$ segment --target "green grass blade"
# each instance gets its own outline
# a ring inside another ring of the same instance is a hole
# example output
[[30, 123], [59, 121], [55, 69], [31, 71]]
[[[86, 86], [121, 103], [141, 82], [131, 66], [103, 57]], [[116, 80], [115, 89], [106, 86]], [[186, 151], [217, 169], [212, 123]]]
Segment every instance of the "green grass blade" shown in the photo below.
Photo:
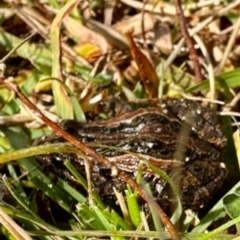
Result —
[[[68, 2], [61, 8], [56, 16], [53, 21], [51, 27], [51, 37], [52, 59], [52, 77], [60, 80], [63, 81], [62, 71], [61, 46], [61, 39], [60, 35], [61, 25], [64, 18], [65, 17], [72, 11], [74, 7], [76, 7], [80, 0], [73, 0]], [[52, 84], [54, 99], [56, 107], [56, 111], [61, 118], [66, 119], [73, 119], [73, 110], [69, 97], [68, 97], [66, 92], [62, 85], [55, 81], [53, 81]]]

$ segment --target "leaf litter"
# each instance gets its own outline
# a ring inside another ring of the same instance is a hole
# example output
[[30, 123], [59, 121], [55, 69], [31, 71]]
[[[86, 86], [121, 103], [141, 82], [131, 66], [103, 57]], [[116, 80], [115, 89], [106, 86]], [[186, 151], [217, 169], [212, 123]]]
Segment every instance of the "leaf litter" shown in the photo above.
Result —
[[[93, 108], [95, 104], [109, 96], [115, 95], [121, 98], [133, 99], [159, 96], [159, 83], [163, 88], [163, 96], [186, 96], [203, 100], [208, 98], [211, 91], [211, 100], [220, 100], [224, 106], [228, 106], [226, 113], [230, 116], [239, 113], [239, 101], [232, 101], [237, 98], [240, 84], [238, 72], [239, 60], [239, 11], [240, 1], [208, 1], [182, 2], [184, 16], [187, 20], [188, 28], [190, 33], [194, 32], [195, 47], [200, 64], [204, 81], [196, 83], [193, 64], [189, 57], [189, 50], [185, 47], [179, 23], [176, 14], [176, 7], [172, 1], [156, 1], [116, 0], [114, 1], [70, 1], [68, 5], [60, 1], [53, 1], [21, 3], [6, 1], [1, 9], [0, 53], [2, 59], [14, 48], [18, 47], [23, 40], [34, 32], [34, 36], [15, 51], [4, 61], [6, 68], [5, 75], [6, 81], [16, 83], [23, 89], [30, 89], [27, 93], [29, 99], [51, 119], [55, 122], [59, 122], [63, 118], [81, 118], [76, 111], [84, 113]], [[31, 138], [35, 138], [44, 134], [46, 126], [20, 103], [14, 94], [7, 91], [4, 85], [0, 85], [0, 99], [1, 113], [0, 120], [1, 128], [9, 128], [13, 125], [17, 125]], [[56, 14], [63, 14], [62, 24], [59, 20], [53, 31], [59, 31], [59, 37], [54, 39], [49, 33]], [[234, 132], [235, 145], [238, 153], [238, 128], [239, 116], [236, 116], [234, 127], [228, 131]], [[227, 227], [224, 232], [218, 233], [220, 237], [231, 238], [231, 233], [236, 233], [236, 229]], [[207, 227], [201, 219], [193, 233], [203, 234]], [[220, 202], [218, 210], [222, 209], [219, 216], [226, 215], [224, 209], [228, 212], [236, 209], [234, 205], [229, 209]], [[150, 80], [153, 88], [148, 87], [144, 77], [154, 75]], [[2, 152], [13, 148], [9, 140], [9, 148], [5, 144], [0, 147]], [[145, 70], [137, 63], [139, 58], [148, 61], [144, 64]], [[211, 219], [209, 210], [203, 219], [208, 219], [210, 223], [217, 219]], [[33, 222], [27, 230], [36, 231], [36, 226]], [[130, 37], [131, 45], [125, 34], [133, 30]], [[72, 230], [76, 230], [79, 226], [75, 221]], [[137, 52], [137, 58], [131, 57], [133, 51]], [[2, 141], [9, 138], [1, 133]], [[19, 210], [20, 219], [23, 219], [23, 213]], [[56, 62], [51, 57], [57, 53]], [[57, 83], [59, 87], [55, 89], [51, 86]], [[70, 91], [74, 96], [74, 101], [71, 97]], [[54, 102], [53, 93], [57, 96]], [[55, 74], [51, 73], [55, 67]], [[66, 86], [70, 90], [65, 92]], [[228, 236], [222, 235], [229, 232]]]

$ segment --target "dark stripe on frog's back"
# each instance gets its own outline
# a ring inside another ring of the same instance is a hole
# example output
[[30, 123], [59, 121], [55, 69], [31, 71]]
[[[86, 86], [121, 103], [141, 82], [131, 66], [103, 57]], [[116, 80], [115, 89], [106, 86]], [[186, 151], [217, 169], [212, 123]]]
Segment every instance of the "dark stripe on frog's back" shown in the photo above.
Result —
[[158, 99], [136, 100], [140, 102], [135, 103], [131, 103], [131, 110], [135, 110], [139, 108], [147, 108], [155, 106], [159, 109], [168, 111], [168, 114], [170, 114], [176, 119], [182, 121], [189, 113], [193, 117], [195, 117], [195, 119], [191, 124], [200, 138], [204, 139], [206, 141], [210, 142], [220, 149], [226, 146], [226, 138], [223, 134], [220, 123], [220, 117], [218, 113], [212, 108], [208, 106], [204, 105], [199, 101], [184, 99], [171, 98], [167, 97], [160, 100]]
[[[219, 116], [215, 110], [203, 104], [199, 101], [184, 99], [179, 99], [166, 97], [162, 99], [138, 99], [133, 102], [125, 102], [113, 97], [111, 97], [110, 103], [115, 103], [110, 105], [114, 105], [115, 109], [111, 108], [110, 112], [111, 111], [115, 112], [115, 121], [119, 121], [125, 117], [129, 118], [129, 114], [135, 113], [141, 109], [142, 113], [151, 109], [155, 108], [158, 112], [162, 114], [170, 120], [169, 117], [174, 121], [178, 121], [183, 122], [183, 118], [187, 122], [192, 126], [193, 130], [199, 137], [208, 142], [212, 144], [217, 148], [221, 149], [226, 146], [226, 138], [223, 134], [220, 123]], [[186, 118], [190, 115], [193, 120]], [[109, 104], [108, 100], [105, 105], [109, 105]], [[100, 105], [105, 103], [104, 100]], [[114, 114], [109, 114], [114, 117]], [[109, 120], [112, 121], [112, 119]]]
[[[78, 123], [72, 120], [64, 122], [63, 127], [66, 131], [85, 143], [91, 143], [91, 142], [113, 146], [119, 146], [126, 150], [136, 153], [143, 153], [142, 149], [145, 148], [144, 152], [152, 156], [162, 158], [167, 157], [167, 159], [172, 158], [176, 150], [177, 140], [179, 137], [179, 133], [182, 127], [185, 124], [175, 119], [170, 115], [167, 116], [157, 109], [152, 107], [149, 111], [146, 110], [129, 113], [115, 119], [102, 121], [98, 123], [96, 122], [90, 124]], [[217, 160], [220, 155], [219, 150], [213, 144], [201, 139], [195, 131], [191, 131], [184, 145], [186, 148], [186, 157], [191, 160], [208, 159]], [[113, 155], [118, 155], [122, 152], [114, 150], [108, 150], [108, 154]], [[160, 152], [168, 152], [168, 154], [164, 155]], [[129, 146], [132, 145], [132, 150]], [[151, 148], [151, 142], [153, 146]], [[113, 154], [114, 151], [117, 153]]]

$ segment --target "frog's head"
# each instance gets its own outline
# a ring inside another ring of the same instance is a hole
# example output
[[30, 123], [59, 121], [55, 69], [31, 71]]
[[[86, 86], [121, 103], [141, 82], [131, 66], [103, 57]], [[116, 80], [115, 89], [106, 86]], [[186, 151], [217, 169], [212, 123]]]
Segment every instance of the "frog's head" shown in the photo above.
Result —
[[184, 209], [189, 209], [196, 210], [200, 208], [204, 208], [215, 195], [218, 194], [227, 175], [227, 170], [224, 163], [216, 162], [212, 162], [208, 160], [196, 161], [186, 163], [183, 171], [182, 186], [182, 201]]

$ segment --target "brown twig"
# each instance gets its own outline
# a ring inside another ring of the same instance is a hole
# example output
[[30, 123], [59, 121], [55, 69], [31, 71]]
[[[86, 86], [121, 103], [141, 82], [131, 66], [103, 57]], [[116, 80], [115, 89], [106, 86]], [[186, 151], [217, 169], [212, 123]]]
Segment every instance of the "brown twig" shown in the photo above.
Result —
[[188, 31], [187, 26], [186, 19], [185, 19], [181, 5], [181, 0], [174, 0], [175, 4], [176, 11], [177, 15], [180, 25], [181, 30], [186, 42], [187, 46], [189, 50], [189, 56], [190, 58], [193, 62], [194, 70], [196, 81], [197, 82], [203, 81], [202, 80], [202, 76], [201, 69], [199, 61], [196, 50], [194, 47], [194, 43], [193, 39], [190, 35]]
[[143, 3], [142, 9], [141, 12], [141, 28], [143, 41], [143, 45], [146, 50], [148, 50], [147, 41], [146, 43], [145, 28], [145, 23], [144, 19], [145, 11], [145, 5], [147, 4], [147, 0], [144, 0]]
[[160, 206], [143, 190], [141, 186], [132, 179], [124, 172], [119, 169], [112, 163], [105, 158], [98, 154], [92, 149], [88, 147], [79, 140], [74, 137], [66, 132], [60, 127], [43, 114], [34, 104], [29, 101], [29, 100], [22, 92], [18, 87], [5, 82], [3, 78], [0, 78], [0, 83], [4, 84], [9, 90], [14, 92], [25, 105], [30, 109], [50, 127], [58, 134], [77, 148], [82, 150], [86, 155], [91, 157], [98, 161], [102, 165], [106, 166], [108, 168], [112, 169], [112, 172], [117, 174], [115, 175], [128, 184], [139, 193], [140, 196], [150, 205], [155, 209], [159, 217], [171, 235], [174, 240], [181, 240], [179, 235], [174, 228], [173, 224], [166, 215]]

